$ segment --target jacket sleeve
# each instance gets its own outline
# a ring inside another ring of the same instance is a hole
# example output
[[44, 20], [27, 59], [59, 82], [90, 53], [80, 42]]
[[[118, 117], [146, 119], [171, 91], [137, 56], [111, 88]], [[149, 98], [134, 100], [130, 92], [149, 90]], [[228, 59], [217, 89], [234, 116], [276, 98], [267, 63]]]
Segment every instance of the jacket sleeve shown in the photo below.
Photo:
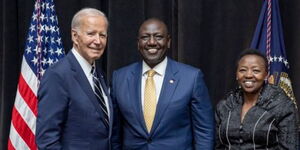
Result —
[[299, 148], [299, 117], [297, 108], [296, 108], [294, 103], [291, 100], [287, 99], [288, 103], [282, 104], [279, 105], [281, 106], [278, 106], [281, 113], [280, 114], [278, 118], [278, 129], [279, 133], [278, 134], [278, 138], [279, 146], [283, 149], [298, 150]]
[[221, 150], [222, 148], [222, 150], [226, 148], [222, 143], [220, 137], [221, 139], [221, 132], [220, 134], [221, 130], [220, 128], [221, 126], [221, 121], [222, 117], [221, 117], [222, 115], [220, 111], [221, 108], [225, 106], [223, 106], [225, 102], [224, 100], [221, 100], [217, 106], [216, 108], [215, 117], [216, 126], [215, 131], [216, 135], [215, 133], [215, 150], [219, 150], [219, 149]]
[[118, 107], [116, 96], [116, 89], [117, 87], [115, 81], [116, 83], [116, 79], [117, 73], [115, 72], [113, 73], [112, 84], [112, 89], [111, 94], [113, 105], [114, 111], [114, 115], [112, 135], [111, 139], [112, 143], [112, 150], [121, 150], [121, 132], [122, 124], [121, 126], [122, 117]]
[[67, 91], [65, 86], [64, 81], [59, 75], [51, 70], [48, 70], [44, 76], [41, 83], [40, 88], [38, 92], [38, 111], [36, 129], [36, 142], [39, 150], [43, 150], [47, 149], [58, 150], [62, 149], [61, 142], [61, 134], [64, 120], [65, 122], [67, 112], [66, 112], [68, 100], [67, 95]]
[[215, 132], [214, 113], [212, 105], [209, 96], [208, 91], [204, 82], [203, 77], [203, 76], [200, 70], [198, 72], [195, 79], [193, 91], [193, 96], [191, 104], [192, 116], [194, 143], [195, 150], [210, 150], [214, 149], [214, 140]]

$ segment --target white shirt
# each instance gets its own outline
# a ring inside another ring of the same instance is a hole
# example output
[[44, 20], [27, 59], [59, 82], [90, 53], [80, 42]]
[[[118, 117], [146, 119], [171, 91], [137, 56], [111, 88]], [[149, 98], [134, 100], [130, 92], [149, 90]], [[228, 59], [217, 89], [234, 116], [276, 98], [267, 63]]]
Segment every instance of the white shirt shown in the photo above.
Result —
[[[71, 48], [73, 49], [71, 50], [74, 55], [76, 59], [79, 63], [91, 86], [93, 90], [95, 90], [93, 84], [93, 76], [91, 71], [92, 69], [92, 65], [84, 58], [79, 54], [75, 48]], [[108, 115], [110, 119], [110, 113], [108, 105], [109, 107], [109, 105], [107, 96], [102, 87], [102, 85], [100, 85], [100, 89], [101, 88], [104, 100], [105, 101], [108, 112]], [[92, 64], [95, 65], [95, 63]]]
[[[167, 65], [167, 57], [165, 57], [165, 59], [160, 63], [153, 68], [152, 69], [156, 71], [156, 73], [153, 77], [155, 83], [156, 93], [156, 101], [158, 104], [159, 97], [161, 90], [164, 78]], [[145, 84], [148, 74], [147, 76], [147, 71], [151, 69], [143, 60], [142, 66], [142, 70], [141, 93], [141, 98], [142, 108], [144, 108], [144, 96]]]

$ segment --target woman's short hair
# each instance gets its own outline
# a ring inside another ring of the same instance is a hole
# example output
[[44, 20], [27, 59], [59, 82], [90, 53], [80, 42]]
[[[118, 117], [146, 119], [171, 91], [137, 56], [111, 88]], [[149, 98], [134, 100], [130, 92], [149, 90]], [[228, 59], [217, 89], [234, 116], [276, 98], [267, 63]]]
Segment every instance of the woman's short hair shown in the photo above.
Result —
[[236, 65], [237, 67], [239, 62], [242, 58], [243, 57], [247, 55], [254, 55], [262, 58], [264, 61], [266, 71], [268, 72], [268, 60], [266, 56], [258, 50], [256, 49], [248, 48], [244, 50], [243, 50], [240, 54], [237, 60]]

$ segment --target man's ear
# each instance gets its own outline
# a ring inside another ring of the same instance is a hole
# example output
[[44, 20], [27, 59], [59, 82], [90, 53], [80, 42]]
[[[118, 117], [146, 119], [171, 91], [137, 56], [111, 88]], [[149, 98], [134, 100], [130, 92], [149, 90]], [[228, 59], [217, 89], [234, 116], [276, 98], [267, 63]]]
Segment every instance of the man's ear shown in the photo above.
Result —
[[139, 44], [140, 46], [139, 42], [139, 38], [137, 38], [137, 48], [139, 51]]
[[171, 46], [171, 38], [169, 34], [168, 36], [168, 42], [167, 45], [169, 49]]
[[78, 37], [78, 33], [75, 29], [71, 29], [71, 36], [73, 43], [77, 45], [79, 43], [77, 41]]

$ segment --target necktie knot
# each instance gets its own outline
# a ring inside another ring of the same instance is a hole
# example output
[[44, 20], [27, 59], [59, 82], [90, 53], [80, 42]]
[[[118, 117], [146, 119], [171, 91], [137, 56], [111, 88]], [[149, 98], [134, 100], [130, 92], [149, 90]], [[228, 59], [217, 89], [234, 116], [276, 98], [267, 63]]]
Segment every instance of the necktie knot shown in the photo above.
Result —
[[153, 77], [156, 73], [156, 71], [152, 69], [147, 72], [148, 77]]

